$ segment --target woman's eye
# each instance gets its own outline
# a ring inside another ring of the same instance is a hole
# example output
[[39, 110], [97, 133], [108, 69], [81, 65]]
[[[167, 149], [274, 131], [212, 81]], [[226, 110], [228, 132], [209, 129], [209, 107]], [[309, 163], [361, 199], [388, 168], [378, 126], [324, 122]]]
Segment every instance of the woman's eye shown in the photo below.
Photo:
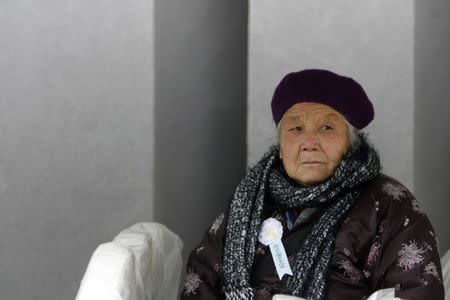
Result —
[[288, 130], [290, 131], [294, 131], [295, 132], [303, 130], [301, 129], [303, 128], [299, 126], [295, 126], [297, 127], [294, 127]]
[[325, 125], [321, 127], [323, 128], [323, 129], [327, 131], [330, 130], [331, 130], [334, 128], [328, 125]]

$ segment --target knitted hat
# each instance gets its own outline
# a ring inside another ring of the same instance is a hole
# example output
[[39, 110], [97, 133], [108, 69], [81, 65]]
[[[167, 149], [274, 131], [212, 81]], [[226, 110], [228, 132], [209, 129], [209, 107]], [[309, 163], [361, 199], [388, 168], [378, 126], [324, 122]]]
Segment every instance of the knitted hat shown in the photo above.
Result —
[[292, 106], [298, 103], [305, 102], [314, 102], [321, 103], [330, 107], [341, 113], [352, 126], [359, 130], [367, 126], [374, 119], [374, 111], [373, 106], [360, 84], [351, 78], [342, 76], [327, 70], [313, 69], [307, 69], [300, 71], [287, 74], [280, 82], [276, 88], [271, 103], [273, 118], [277, 125], [286, 111]]

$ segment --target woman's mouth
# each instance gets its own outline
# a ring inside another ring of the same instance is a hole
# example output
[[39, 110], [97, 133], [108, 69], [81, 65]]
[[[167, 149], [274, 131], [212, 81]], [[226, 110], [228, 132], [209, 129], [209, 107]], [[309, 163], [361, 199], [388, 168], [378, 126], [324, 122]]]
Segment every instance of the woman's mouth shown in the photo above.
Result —
[[323, 164], [323, 162], [315, 161], [306, 161], [308, 162], [304, 162], [303, 164], [310, 165], [319, 164]]

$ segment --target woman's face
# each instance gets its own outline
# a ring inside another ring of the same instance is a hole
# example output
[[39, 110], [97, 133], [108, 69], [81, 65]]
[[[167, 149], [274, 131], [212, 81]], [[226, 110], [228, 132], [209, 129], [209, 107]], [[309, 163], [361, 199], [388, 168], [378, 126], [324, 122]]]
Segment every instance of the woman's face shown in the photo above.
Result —
[[295, 105], [285, 112], [281, 120], [280, 135], [280, 157], [289, 176], [301, 184], [306, 185], [313, 185], [324, 181], [331, 176], [350, 146], [350, 142], [348, 134], [348, 126], [343, 116], [331, 107], [319, 103], [309, 102], [303, 102]]

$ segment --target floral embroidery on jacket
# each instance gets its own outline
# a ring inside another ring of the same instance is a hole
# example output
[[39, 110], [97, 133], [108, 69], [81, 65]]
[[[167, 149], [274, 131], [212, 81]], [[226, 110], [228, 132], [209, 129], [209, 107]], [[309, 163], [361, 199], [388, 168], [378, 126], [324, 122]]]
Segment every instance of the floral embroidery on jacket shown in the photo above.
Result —
[[440, 281], [439, 273], [437, 269], [437, 267], [434, 262], [430, 262], [424, 266], [423, 274], [426, 275], [431, 275], [438, 279]]
[[256, 249], [256, 253], [260, 255], [265, 255], [265, 251], [263, 247], [264, 247], [260, 242]]
[[424, 214], [424, 212], [421, 206], [417, 200], [417, 199], [413, 198], [411, 202], [413, 211], [414, 211], [420, 214]]
[[198, 274], [190, 270], [189, 269], [185, 277], [185, 281], [184, 286], [185, 290], [184, 294], [187, 296], [191, 294], [195, 295], [200, 284], [202, 282]]
[[386, 224], [386, 219], [383, 219], [380, 223], [378, 229], [378, 235], [382, 235], [384, 232], [384, 231]]
[[405, 217], [404, 222], [403, 226], [404, 225], [405, 228], [409, 223], [409, 218], [407, 217]]
[[220, 264], [216, 263], [214, 266], [215, 273], [216, 271], [218, 274], [221, 268]]
[[224, 213], [221, 213], [216, 219], [213, 223], [209, 231], [210, 233], [215, 234], [216, 234], [222, 223], [224, 218]]
[[343, 251], [346, 256], [349, 257], [351, 253], [350, 252], [347, 248], [344, 248]]
[[378, 257], [380, 249], [381, 246], [379, 242], [374, 242], [371, 247], [367, 258], [367, 266], [371, 266], [376, 260]]
[[203, 247], [200, 247], [196, 249], [196, 253], [197, 255], [202, 251], [203, 251], [205, 247], [201, 246]]
[[382, 188], [383, 192], [384, 192], [395, 199], [396, 200], [400, 200], [405, 196], [405, 192], [406, 190], [403, 186], [396, 184], [394, 184], [389, 182], [385, 184], [384, 184]]
[[338, 263], [339, 267], [343, 269], [344, 271], [343, 275], [349, 278], [353, 281], [360, 281], [362, 278], [361, 274], [358, 269], [354, 266], [353, 266], [351, 262], [347, 260], [340, 260]]
[[397, 266], [401, 267], [405, 271], [413, 269], [415, 266], [424, 260], [424, 256], [422, 255], [427, 251], [421, 247], [420, 248], [418, 247], [416, 242], [414, 241], [409, 241], [409, 244], [402, 244], [403, 246], [401, 250], [400, 250], [398, 254], [399, 258], [398, 261]]
[[424, 242], [424, 246], [429, 250], [432, 251], [433, 249], [431, 245], [427, 242]]

